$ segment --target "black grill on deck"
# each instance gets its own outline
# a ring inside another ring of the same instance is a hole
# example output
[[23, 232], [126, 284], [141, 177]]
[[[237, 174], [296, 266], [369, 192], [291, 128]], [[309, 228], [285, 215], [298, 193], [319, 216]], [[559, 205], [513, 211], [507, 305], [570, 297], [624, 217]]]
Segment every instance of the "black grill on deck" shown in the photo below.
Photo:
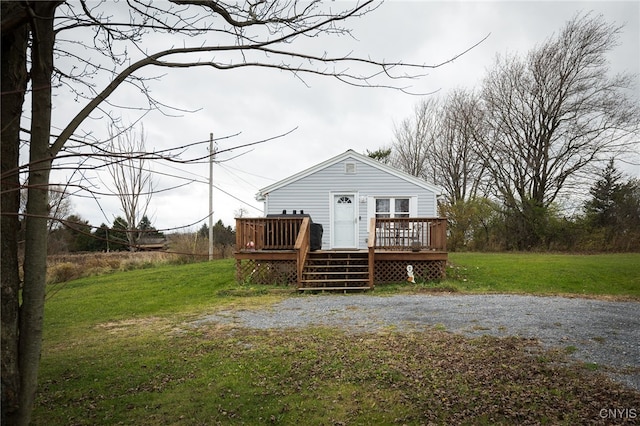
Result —
[[320, 250], [322, 246], [323, 226], [318, 223], [314, 223], [309, 214], [306, 214], [301, 210], [299, 214], [295, 209], [292, 214], [287, 214], [285, 209], [282, 214], [269, 214], [265, 217], [270, 218], [276, 218], [280, 217], [285, 218], [294, 218], [298, 217], [301, 218], [308, 217], [310, 220], [310, 250], [313, 251]]

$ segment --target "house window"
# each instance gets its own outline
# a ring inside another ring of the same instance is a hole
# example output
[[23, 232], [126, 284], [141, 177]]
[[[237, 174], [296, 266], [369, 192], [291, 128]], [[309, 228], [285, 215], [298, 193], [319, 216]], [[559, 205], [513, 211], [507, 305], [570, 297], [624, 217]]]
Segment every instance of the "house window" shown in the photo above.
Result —
[[394, 217], [398, 217], [407, 218], [409, 217], [409, 210], [410, 200], [407, 198], [398, 198], [394, 200]]
[[406, 218], [410, 217], [410, 198], [376, 198], [375, 203], [375, 218]]

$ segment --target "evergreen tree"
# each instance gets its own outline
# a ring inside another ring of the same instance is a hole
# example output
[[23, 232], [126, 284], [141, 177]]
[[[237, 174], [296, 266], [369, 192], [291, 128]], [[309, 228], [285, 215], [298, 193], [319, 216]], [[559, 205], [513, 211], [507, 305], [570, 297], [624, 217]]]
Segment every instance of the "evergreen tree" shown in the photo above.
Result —
[[390, 164], [391, 158], [392, 148], [380, 148], [376, 150], [371, 151], [367, 149], [366, 154], [367, 156], [376, 160], [384, 164]]
[[138, 242], [140, 239], [159, 238], [163, 238], [164, 234], [160, 232], [154, 227], [152, 225], [150, 220], [148, 216], [144, 215], [141, 220], [137, 227], [138, 233], [139, 233]]
[[623, 186], [621, 182], [622, 177], [622, 173], [616, 170], [613, 159], [611, 159], [603, 171], [601, 176], [590, 189], [590, 193], [592, 198], [585, 203], [585, 211], [590, 224], [597, 227], [610, 227], [616, 225], [617, 217], [616, 209], [621, 195], [621, 190]]
[[613, 160], [611, 160], [603, 171], [600, 179], [596, 181], [590, 190], [591, 198], [584, 205], [587, 223], [594, 232], [600, 230], [604, 239], [601, 243], [603, 249], [632, 250], [640, 248], [640, 182], [636, 179], [623, 180], [623, 174], [615, 168]]
[[230, 226], [224, 226], [222, 220], [218, 220], [213, 227], [213, 237], [214, 245], [229, 246], [235, 244], [235, 233]]
[[202, 238], [208, 238], [209, 233], [208, 226], [207, 227], [206, 223], [203, 223], [201, 227], [198, 231], [198, 236]]
[[112, 250], [108, 243], [109, 235], [109, 226], [103, 223], [94, 231], [93, 251], [108, 251]]
[[108, 242], [110, 251], [128, 250], [128, 240], [126, 234], [128, 227], [127, 221], [118, 215], [114, 221], [109, 234]]
[[93, 238], [89, 222], [76, 215], [69, 215], [64, 222], [64, 226], [67, 231], [69, 244], [68, 245], [70, 252], [92, 251]]

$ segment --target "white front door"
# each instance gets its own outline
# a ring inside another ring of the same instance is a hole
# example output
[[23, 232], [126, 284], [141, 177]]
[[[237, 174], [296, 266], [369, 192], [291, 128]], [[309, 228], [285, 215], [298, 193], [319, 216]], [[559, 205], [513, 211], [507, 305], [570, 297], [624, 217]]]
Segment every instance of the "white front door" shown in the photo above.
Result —
[[333, 224], [332, 228], [333, 244], [333, 248], [357, 248], [356, 235], [357, 223], [356, 216], [357, 212], [356, 205], [356, 199], [355, 194], [333, 194]]

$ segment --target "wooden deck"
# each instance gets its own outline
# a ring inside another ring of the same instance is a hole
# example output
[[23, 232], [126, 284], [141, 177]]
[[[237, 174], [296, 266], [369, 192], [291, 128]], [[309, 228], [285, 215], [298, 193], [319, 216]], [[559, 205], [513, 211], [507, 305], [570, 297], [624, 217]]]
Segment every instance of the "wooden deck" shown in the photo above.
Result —
[[371, 289], [376, 284], [402, 282], [407, 279], [407, 266], [411, 264], [416, 279], [428, 281], [444, 278], [447, 259], [446, 244], [446, 219], [434, 218], [372, 219], [370, 224], [369, 245], [366, 250], [310, 250], [310, 219], [298, 217], [278, 217], [274, 218], [236, 219], [236, 275], [238, 281], [259, 284], [295, 284], [299, 290], [354, 290]]

